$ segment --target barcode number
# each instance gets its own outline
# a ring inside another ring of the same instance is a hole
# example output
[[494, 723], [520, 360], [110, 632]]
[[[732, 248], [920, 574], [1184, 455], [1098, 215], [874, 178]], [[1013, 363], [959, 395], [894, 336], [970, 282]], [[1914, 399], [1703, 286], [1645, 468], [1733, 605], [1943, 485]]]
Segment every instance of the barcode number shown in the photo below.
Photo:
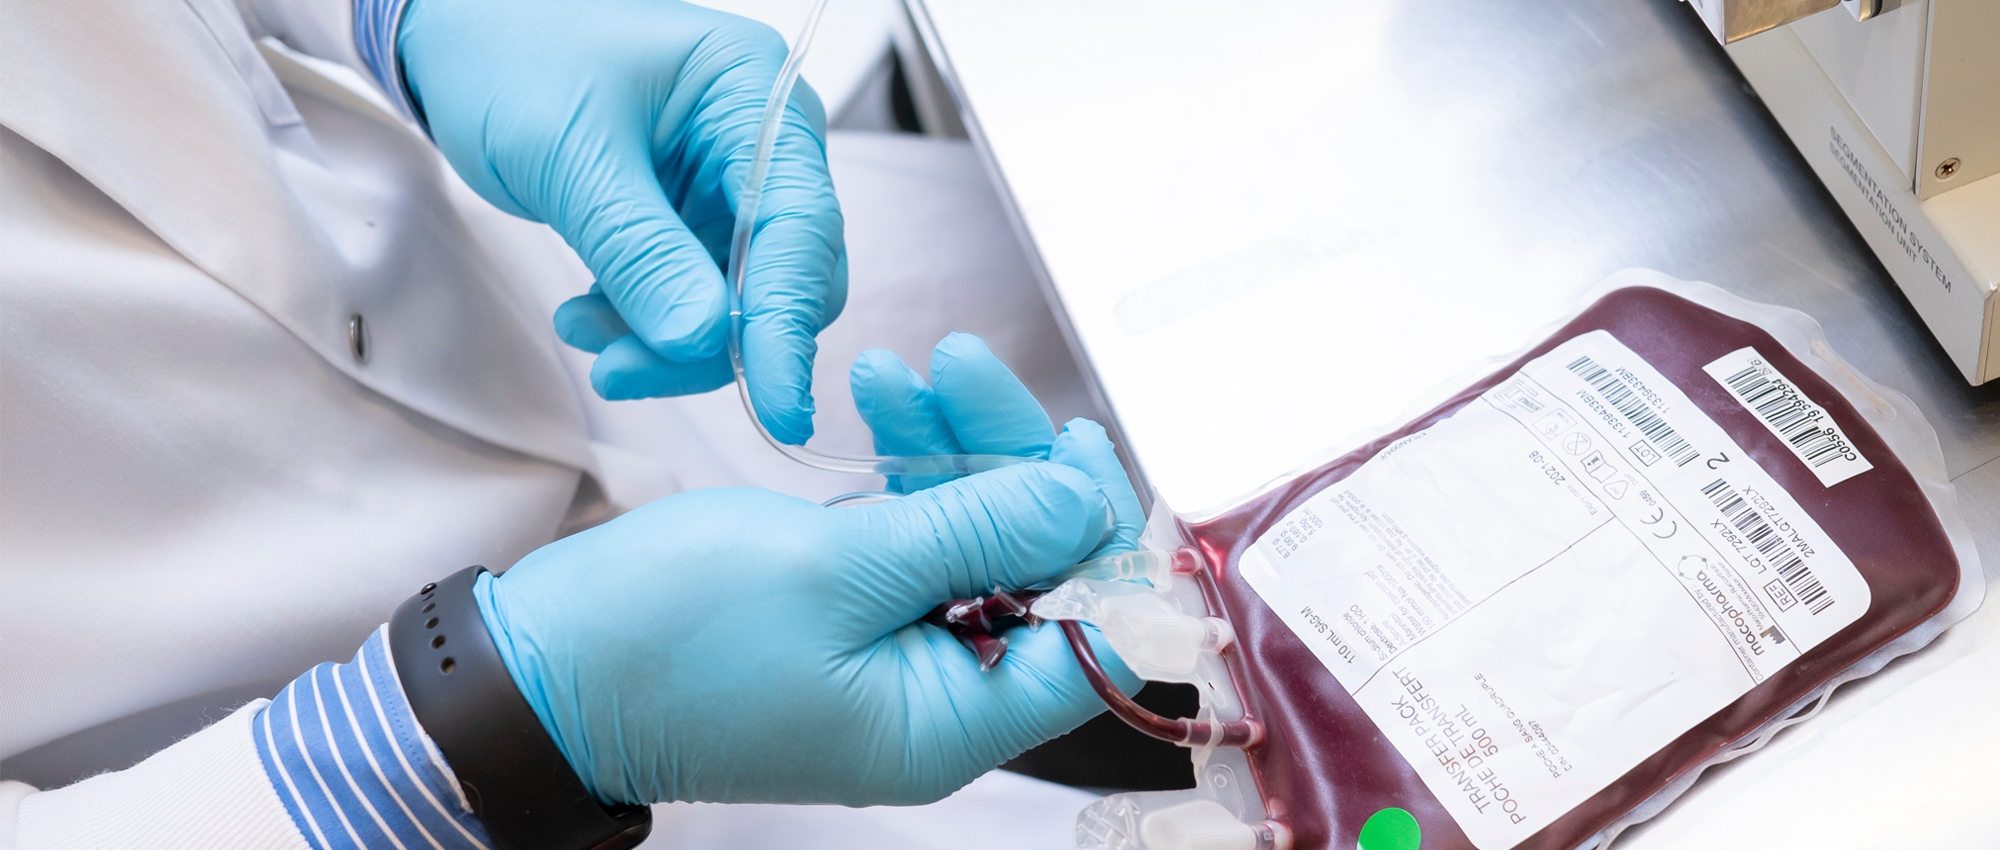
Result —
[[1568, 365], [1569, 370], [1581, 377], [1641, 432], [1661, 453], [1674, 460], [1676, 466], [1684, 466], [1699, 457], [1699, 452], [1683, 438], [1614, 372], [1598, 364], [1589, 356], [1581, 356]]
[[1798, 602], [1810, 606], [1811, 614], [1818, 615], [1835, 602], [1810, 569], [1757, 510], [1722, 479], [1717, 479], [1702, 490], [1722, 513], [1726, 521], [1737, 529], [1769, 563], [1774, 564], [1779, 575], [1797, 596]]
[[1762, 367], [1752, 366], [1741, 370], [1724, 381], [1744, 405], [1791, 445], [1797, 455], [1810, 466], [1816, 468], [1839, 459], [1855, 459], [1859, 457], [1836, 427], [1819, 425], [1827, 416], [1823, 409], [1806, 398], [1789, 382], [1766, 375]]

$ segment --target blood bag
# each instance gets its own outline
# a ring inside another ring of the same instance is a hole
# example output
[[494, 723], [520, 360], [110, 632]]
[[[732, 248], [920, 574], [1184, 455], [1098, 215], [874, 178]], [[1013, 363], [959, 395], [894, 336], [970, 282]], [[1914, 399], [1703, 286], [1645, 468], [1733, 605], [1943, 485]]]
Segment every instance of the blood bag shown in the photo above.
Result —
[[[1590, 850], [1661, 811], [1710, 767], [1757, 750], [1783, 727], [1807, 719], [1832, 690], [1924, 646], [1979, 605], [1985, 587], [1932, 430], [1908, 399], [1861, 376], [1837, 358], [1810, 317], [1648, 271], [1626, 270], [1595, 287], [1580, 311], [1518, 355], [1474, 373], [1363, 445], [1341, 447], [1219, 510], [1181, 516], [1156, 503], [1142, 550], [1084, 562], [1053, 588], [1008, 589], [942, 606], [925, 619], [959, 637], [988, 669], [1006, 653], [1005, 627], [1058, 620], [1086, 675], [1117, 716], [1144, 732], [1191, 748], [1196, 789], [1111, 795], [1078, 815], [1077, 846], [1107, 850], [1506, 850]], [[731, 241], [730, 357], [746, 412], [774, 449], [817, 469], [888, 474], [964, 474], [1024, 461], [1006, 456], [836, 457], [774, 439], [757, 415], [744, 375], [745, 269], [780, 118], [826, 1], [816, 0], [766, 102]], [[1095, 623], [1131, 670], [1147, 680], [1194, 684], [1202, 702], [1197, 718], [1159, 718], [1124, 696], [1093, 657], [1078, 622]]]
[[1979, 566], [1931, 430], [1908, 399], [1861, 376], [1834, 355], [1810, 317], [1636, 269], [1600, 283], [1580, 310], [1529, 349], [1439, 392], [1405, 423], [1323, 457], [1218, 510], [1183, 516], [1157, 505], [1144, 539], [1148, 569], [1070, 580], [1033, 601], [1036, 618], [1095, 623], [1131, 668], [1145, 679], [1195, 684], [1202, 715], [1177, 728], [1195, 763], [1196, 789], [1110, 795], [1078, 816], [1077, 846], [1110, 850], [1221, 848], [1592, 848], [1661, 811], [1707, 768], [1754, 751], [1781, 728], [1804, 719], [1831, 690], [1925, 645], [1980, 604]]

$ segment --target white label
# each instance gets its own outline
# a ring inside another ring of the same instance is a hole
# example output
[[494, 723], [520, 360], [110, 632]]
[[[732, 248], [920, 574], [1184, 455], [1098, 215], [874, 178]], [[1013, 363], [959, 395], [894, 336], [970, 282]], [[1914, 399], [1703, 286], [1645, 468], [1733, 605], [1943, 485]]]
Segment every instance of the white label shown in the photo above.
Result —
[[1871, 600], [1865, 579], [1797, 503], [1670, 382], [1607, 332], [1595, 331], [1568, 341], [1435, 426], [1406, 437], [1287, 515], [1242, 555], [1241, 575], [1315, 653], [1406, 758], [1478, 848], [1502, 850], [1525, 839], [1863, 613]]
[[1750, 346], [1731, 353], [1705, 366], [1703, 370], [1724, 387], [1820, 479], [1827, 488], [1873, 468], [1855, 448], [1850, 440], [1821, 406], [1815, 404]]

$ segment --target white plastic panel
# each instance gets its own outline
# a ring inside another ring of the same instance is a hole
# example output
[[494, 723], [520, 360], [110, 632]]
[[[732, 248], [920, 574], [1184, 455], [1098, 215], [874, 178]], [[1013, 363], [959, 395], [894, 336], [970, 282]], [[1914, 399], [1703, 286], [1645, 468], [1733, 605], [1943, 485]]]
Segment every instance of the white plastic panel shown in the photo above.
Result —
[[1838, 7], [1791, 24], [1790, 27], [1893, 160], [1906, 184], [1912, 180], [1921, 110], [1930, 0], [1909, 0], [1866, 21], [1858, 21]]
[[1893, 185], [1891, 158], [1860, 125], [1858, 117], [1820, 70], [1795, 32], [1781, 29], [1732, 44], [1727, 51], [1827, 187], [1969, 383], [1979, 384], [1996, 376], [1982, 373], [1983, 314], [1989, 290], [1970, 274], [1920, 205], [1910, 185]]
[[[1930, 34], [1917, 163], [1917, 195], [1924, 200], [1959, 188], [2000, 172], [2000, 2], [1989, 0], [1932, 0]], [[1989, 239], [2000, 242], [2000, 232], [1988, 231]], [[1941, 168], [1946, 162], [1954, 160], [1953, 166]]]

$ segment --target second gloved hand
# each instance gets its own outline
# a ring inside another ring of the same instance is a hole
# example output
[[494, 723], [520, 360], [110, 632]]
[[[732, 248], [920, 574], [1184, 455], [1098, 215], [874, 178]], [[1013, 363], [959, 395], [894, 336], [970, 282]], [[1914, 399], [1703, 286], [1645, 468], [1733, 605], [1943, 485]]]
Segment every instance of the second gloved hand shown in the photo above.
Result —
[[[599, 354], [591, 382], [605, 398], [623, 399], [702, 392], [723, 386], [733, 377], [726, 352], [727, 294], [723, 276], [738, 190], [747, 171], [761, 114], [786, 52], [783, 40], [767, 27], [733, 15], [670, 0], [412, 0], [398, 32], [398, 50], [410, 90], [445, 157], [474, 190], [503, 210], [551, 225], [575, 249], [599, 283], [558, 310], [556, 328], [568, 343]], [[809, 87], [796, 88], [778, 135], [745, 282], [745, 374], [762, 419], [775, 437], [801, 444], [812, 434], [811, 370], [817, 333], [841, 312], [846, 287], [841, 218], [824, 158], [824, 112]]]
[[[1054, 438], [1051, 453], [1078, 463], [1027, 463], [944, 483], [900, 500], [852, 508], [828, 508], [760, 490], [709, 490], [669, 497], [537, 551], [500, 577], [483, 577], [475, 591], [490, 630], [524, 694], [592, 791], [605, 801], [825, 802], [858, 805], [935, 801], [1027, 748], [1071, 729], [1103, 710], [1057, 629], [1015, 629], [1006, 659], [990, 672], [947, 631], [916, 621], [940, 602], [1042, 582], [1116, 538], [1108, 490], [1124, 505], [1136, 505], [1101, 429], [1073, 426]], [[1100, 640], [1097, 653], [1128, 692], [1141, 684]]]
[[[1059, 440], [1045, 412], [1034, 396], [978, 336], [954, 332], [940, 341], [931, 353], [929, 381], [887, 350], [864, 351], [850, 369], [850, 383], [858, 412], [872, 431], [876, 450], [883, 455], [910, 456], [974, 453], [1046, 459], [1088, 471], [1097, 480], [1116, 483], [1103, 489], [1116, 517], [1114, 533], [1092, 557], [1134, 549], [1145, 522], [1145, 513], [1125, 476], [1101, 426], [1086, 419], [1073, 420], [1064, 427], [1079, 434]], [[943, 476], [890, 476], [889, 487], [898, 492], [913, 492], [949, 479]]]

